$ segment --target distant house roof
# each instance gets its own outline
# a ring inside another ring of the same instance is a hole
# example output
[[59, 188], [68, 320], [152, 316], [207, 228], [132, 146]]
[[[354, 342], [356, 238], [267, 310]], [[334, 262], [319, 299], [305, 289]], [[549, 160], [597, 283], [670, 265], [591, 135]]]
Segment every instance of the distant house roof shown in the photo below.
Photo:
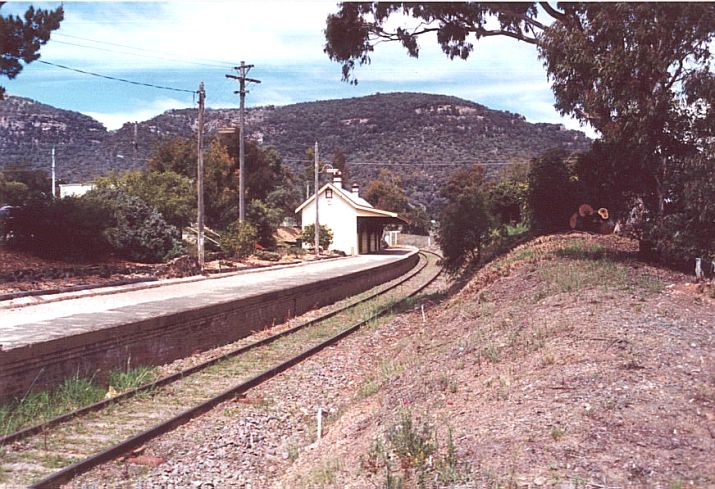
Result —
[[[319, 194], [323, 195], [328, 188], [332, 189], [334, 195], [344, 200], [364, 217], [384, 217], [395, 218], [404, 221], [403, 219], [399, 218], [397, 213], [374, 208], [369, 202], [355, 194], [345, 189], [338, 187], [331, 183], [327, 183], [320, 189]], [[296, 209], [294, 213], [299, 213], [316, 198], [314, 193]]]

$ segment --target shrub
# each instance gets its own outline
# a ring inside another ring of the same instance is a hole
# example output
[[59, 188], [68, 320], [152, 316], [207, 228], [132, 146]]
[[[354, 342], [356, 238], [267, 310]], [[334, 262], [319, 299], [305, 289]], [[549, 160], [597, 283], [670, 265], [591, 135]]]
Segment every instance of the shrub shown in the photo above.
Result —
[[253, 199], [249, 204], [247, 208], [246, 219], [255, 226], [257, 234], [257, 242], [265, 248], [274, 249], [277, 244], [274, 234], [276, 229], [279, 225], [281, 220], [281, 210], [271, 207], [258, 200]]
[[68, 197], [63, 199], [53, 200], [32, 200], [25, 205], [12, 210], [12, 219], [7, 220], [5, 230], [8, 234], [10, 245], [16, 248], [29, 251], [45, 257], [64, 259], [86, 259], [98, 257], [111, 248], [104, 232], [111, 222], [111, 213], [109, 208], [101, 203], [92, 202], [76, 197]]
[[165, 261], [181, 254], [182, 250], [180, 241], [176, 239], [179, 231], [173, 226], [169, 225], [158, 211], [139, 198], [118, 189], [105, 188], [91, 191], [81, 198], [94, 205], [108, 206], [110, 215], [110, 222], [104, 233], [111, 247], [120, 255], [126, 258], [142, 262], [158, 262]]
[[263, 250], [256, 250], [255, 255], [257, 259], [268, 261], [279, 261], [281, 257], [279, 253]]
[[450, 270], [457, 270], [469, 259], [478, 259], [482, 249], [490, 234], [492, 219], [489, 213], [484, 189], [485, 185], [483, 169], [476, 165], [467, 169], [455, 173], [442, 193], [447, 202], [441, 212], [437, 239], [444, 255], [445, 267]]
[[[333, 234], [331, 229], [325, 225], [320, 225], [319, 244], [322, 250], [327, 250], [333, 241]], [[309, 248], [314, 248], [315, 238], [315, 224], [311, 224], [304, 227], [302, 231], [301, 238], [302, 242], [308, 245]]]
[[715, 164], [715, 152], [712, 147], [710, 155], [706, 153], [687, 158], [673, 166], [673, 174], [669, 176], [669, 188], [668, 203], [663, 216], [645, 221], [641, 250], [645, 252], [647, 257], [692, 272], [695, 258], [700, 256], [706, 264], [715, 258], [715, 192], [715, 173], [712, 169]]
[[569, 217], [578, 205], [574, 196], [574, 185], [571, 180], [570, 172], [565, 161], [568, 154], [562, 150], [553, 150], [532, 161], [528, 176], [528, 189], [527, 198], [531, 214], [532, 227], [538, 232], [547, 233], [567, 229], [569, 225]]
[[222, 235], [220, 242], [223, 250], [230, 255], [240, 258], [245, 258], [255, 252], [257, 241], [257, 230], [253, 225], [247, 222], [241, 222], [237, 220], [230, 225]]

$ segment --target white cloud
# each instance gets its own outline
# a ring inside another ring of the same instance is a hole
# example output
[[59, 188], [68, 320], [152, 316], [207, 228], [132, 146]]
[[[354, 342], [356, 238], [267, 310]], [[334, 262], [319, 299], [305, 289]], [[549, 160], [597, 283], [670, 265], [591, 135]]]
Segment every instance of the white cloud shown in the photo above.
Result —
[[182, 100], [167, 98], [155, 100], [148, 105], [144, 104], [129, 110], [118, 112], [99, 112], [85, 111], [83, 113], [101, 122], [109, 130], [119, 129], [124, 123], [138, 121], [144, 121], [152, 118], [168, 110], [173, 109], [189, 108], [193, 105]]
[[[65, 20], [60, 29], [43, 51], [43, 57], [83, 63], [87, 66], [105, 65], [110, 57], [114, 66], [137, 69], [176, 66], [182, 61], [231, 66], [242, 60], [255, 64], [278, 63], [296, 64], [326, 59], [322, 51], [324, 41], [322, 32], [326, 16], [335, 8], [332, 2], [248, 1], [235, 2], [206, 1], [202, 2], [134, 3], [105, 3], [101, 4], [65, 3]], [[70, 43], [91, 46], [97, 49], [69, 45]], [[99, 40], [106, 44], [93, 43], [85, 39]], [[138, 48], [129, 49], [118, 45]]]

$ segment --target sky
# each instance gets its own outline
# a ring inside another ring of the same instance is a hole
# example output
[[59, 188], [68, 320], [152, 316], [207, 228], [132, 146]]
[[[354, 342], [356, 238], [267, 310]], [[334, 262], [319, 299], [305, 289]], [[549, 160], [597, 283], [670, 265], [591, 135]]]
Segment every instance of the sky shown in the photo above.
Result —
[[[202, 80], [206, 86], [206, 107], [217, 108], [238, 107], [237, 82], [226, 78], [241, 61], [255, 65], [248, 76], [262, 81], [249, 86], [245, 106], [284, 105], [300, 102], [364, 96], [380, 92], [423, 92], [460, 97], [492, 108], [523, 114], [529, 122], [560, 123], [595, 137], [595, 131], [557, 113], [546, 74], [533, 45], [499, 37], [480, 40], [468, 60], [449, 60], [440, 49], [434, 37], [420, 39], [420, 58], [410, 58], [400, 46], [389, 42], [378, 45], [371, 57], [371, 64], [357, 68], [358, 86], [342, 82], [340, 66], [323, 54], [325, 18], [338, 10], [337, 3], [299, 0], [156, 2], [63, 2], [66, 18], [41, 50], [41, 60], [99, 74], [194, 92]], [[118, 129], [124, 122], [146, 120], [170, 109], [196, 107], [196, 97], [190, 93], [126, 84], [35, 62], [27, 65], [15, 80], [0, 79], [10, 95], [26, 97], [60, 108], [84, 113], [102, 122], [109, 129]], [[31, 3], [11, 1], [0, 9], [0, 15], [21, 15]], [[61, 2], [32, 3], [38, 8], [56, 8]]]

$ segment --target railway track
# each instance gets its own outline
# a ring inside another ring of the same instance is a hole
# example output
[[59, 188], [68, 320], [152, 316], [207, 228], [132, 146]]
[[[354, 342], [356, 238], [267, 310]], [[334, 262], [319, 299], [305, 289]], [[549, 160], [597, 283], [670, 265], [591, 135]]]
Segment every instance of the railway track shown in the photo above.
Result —
[[364, 293], [309, 320], [301, 322], [265, 338], [238, 346], [204, 362], [113, 398], [31, 427], [0, 439], [0, 487], [58, 487], [94, 467], [108, 462], [141, 446], [149, 440], [172, 430], [211, 409], [223, 401], [233, 398], [260, 384], [345, 337], [369, 322], [391, 310], [399, 303], [419, 293], [439, 275], [438, 256], [429, 252], [421, 252], [419, 265], [402, 277]]

